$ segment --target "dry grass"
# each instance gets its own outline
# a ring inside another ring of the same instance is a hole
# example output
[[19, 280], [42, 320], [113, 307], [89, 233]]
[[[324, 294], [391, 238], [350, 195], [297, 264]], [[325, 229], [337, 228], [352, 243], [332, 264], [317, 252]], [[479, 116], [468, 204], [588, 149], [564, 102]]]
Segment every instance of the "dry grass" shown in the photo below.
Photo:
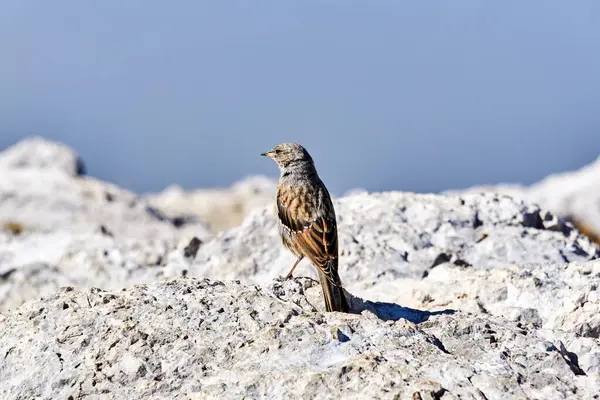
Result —
[[14, 235], [19, 235], [23, 232], [24, 228], [20, 223], [14, 222], [10, 221], [12, 222], [7, 222], [3, 224], [3, 230]]

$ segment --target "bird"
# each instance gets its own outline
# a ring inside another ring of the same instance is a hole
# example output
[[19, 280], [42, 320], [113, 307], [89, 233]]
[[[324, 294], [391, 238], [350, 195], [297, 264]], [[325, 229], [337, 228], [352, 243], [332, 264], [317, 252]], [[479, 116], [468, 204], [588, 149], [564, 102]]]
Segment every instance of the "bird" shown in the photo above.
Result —
[[311, 261], [318, 273], [327, 311], [349, 312], [349, 308], [338, 272], [338, 236], [335, 210], [328, 190], [318, 175], [313, 159], [302, 145], [295, 143], [280, 143], [261, 155], [271, 158], [278, 165], [280, 172], [275, 198], [275, 213], [279, 223], [279, 232], [283, 245], [297, 258], [286, 278], [290, 279], [296, 267], [305, 257]]

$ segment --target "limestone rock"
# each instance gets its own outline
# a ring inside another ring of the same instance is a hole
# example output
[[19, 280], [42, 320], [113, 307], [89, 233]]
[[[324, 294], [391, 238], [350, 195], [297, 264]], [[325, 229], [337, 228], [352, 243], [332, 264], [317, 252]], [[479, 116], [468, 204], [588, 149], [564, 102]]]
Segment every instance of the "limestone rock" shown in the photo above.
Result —
[[50, 169], [62, 172], [69, 176], [76, 176], [85, 175], [86, 171], [83, 161], [72, 149], [60, 143], [49, 141], [40, 137], [31, 137], [17, 143], [10, 147], [0, 154], [0, 169]]
[[[342, 280], [354, 292], [362, 293], [397, 280], [421, 280], [441, 265], [446, 264], [475, 271], [493, 269], [518, 264], [560, 263], [591, 260], [600, 257], [600, 248], [571, 226], [538, 207], [504, 196], [485, 194], [454, 196], [425, 195], [395, 192], [352, 195], [334, 200], [338, 221], [340, 258], [339, 269]], [[221, 279], [241, 279], [254, 282], [264, 282], [287, 273], [295, 259], [281, 245], [272, 208], [266, 208], [252, 213], [241, 226], [220, 234], [201, 247], [190, 271], [191, 275]], [[307, 259], [298, 265], [296, 274], [316, 277]]]
[[0, 179], [0, 222], [6, 223], [20, 224], [25, 232], [55, 232], [59, 231], [88, 232], [103, 230], [115, 235], [152, 238], [167, 234], [185, 225], [201, 235], [209, 235], [209, 228], [198, 218], [189, 218], [184, 216], [168, 217], [160, 210], [152, 207], [133, 193], [111, 184], [88, 177], [75, 178], [52, 169], [45, 170], [27, 169], [3, 170]]
[[537, 204], [559, 216], [569, 219], [590, 230], [591, 234], [600, 242], [600, 190], [600, 158], [578, 170], [551, 175], [530, 186], [500, 184], [475, 187], [459, 191], [449, 191], [445, 194], [492, 192], [500, 193]]
[[74, 152], [62, 145], [34, 138], [19, 143], [0, 154], [0, 310], [16, 307], [26, 300], [53, 292], [63, 285], [83, 287], [96, 284], [106, 288], [117, 288], [138, 282], [133, 270], [164, 265], [169, 253], [194, 237], [205, 240], [212, 236], [208, 226], [197, 217], [171, 216], [152, 206], [135, 194], [111, 184], [78, 174], [76, 170], [78, 159]]
[[176, 229], [185, 225], [195, 234], [205, 236], [209, 234], [208, 227], [199, 218], [180, 215], [169, 217], [162, 211], [152, 206], [137, 195], [118, 186], [80, 175], [79, 158], [72, 150], [61, 144], [47, 141], [40, 138], [32, 138], [21, 141], [0, 154], [0, 221], [1, 225], [21, 226], [20, 232], [51, 232], [66, 231], [79, 233], [100, 231], [114, 235], [150, 238], [171, 236]]
[[315, 310], [305, 293], [320, 289], [310, 281], [274, 281], [264, 286], [247, 286], [239, 283], [180, 278], [112, 293], [93, 288], [82, 292], [67, 288], [41, 301], [30, 302], [5, 316], [0, 333], [0, 377], [0, 398], [70, 398], [108, 396], [116, 398], [236, 398], [245, 397], [294, 398], [337, 398], [341, 397], [418, 398], [568, 398], [591, 399], [600, 391], [598, 377], [581, 370], [574, 357], [561, 344], [535, 328], [524, 328], [498, 317], [458, 312], [452, 314], [422, 315], [423, 323], [416, 324], [404, 319], [385, 319], [377, 315], [380, 305], [358, 314], [323, 313]]

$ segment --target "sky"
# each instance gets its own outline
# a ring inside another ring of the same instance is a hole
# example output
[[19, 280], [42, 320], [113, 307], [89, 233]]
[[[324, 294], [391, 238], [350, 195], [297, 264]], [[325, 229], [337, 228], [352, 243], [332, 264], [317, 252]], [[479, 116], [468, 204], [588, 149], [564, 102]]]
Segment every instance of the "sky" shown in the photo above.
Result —
[[172, 183], [188, 188], [224, 186], [250, 175], [278, 176], [275, 163], [258, 155], [280, 142], [294, 141], [303, 144], [313, 156], [322, 179], [334, 194], [355, 188], [428, 192], [504, 182], [531, 184], [549, 174], [579, 168], [600, 156], [600, 3], [596, 0], [569, 2], [558, 0], [485, 2], [477, 1], [428, 2], [323, 0], [295, 2], [271, 1], [130, 0], [70, 1], [3, 0], [0, 17], [0, 150], [27, 136], [39, 135], [71, 145], [83, 158], [89, 174], [138, 192], [159, 191]]

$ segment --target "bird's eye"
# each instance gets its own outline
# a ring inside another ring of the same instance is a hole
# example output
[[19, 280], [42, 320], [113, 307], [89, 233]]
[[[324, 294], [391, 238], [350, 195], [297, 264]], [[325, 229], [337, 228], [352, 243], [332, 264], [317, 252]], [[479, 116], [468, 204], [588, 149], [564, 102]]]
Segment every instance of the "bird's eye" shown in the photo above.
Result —
[[282, 151], [279, 149], [275, 149], [274, 153], [277, 154], [278, 154]]

